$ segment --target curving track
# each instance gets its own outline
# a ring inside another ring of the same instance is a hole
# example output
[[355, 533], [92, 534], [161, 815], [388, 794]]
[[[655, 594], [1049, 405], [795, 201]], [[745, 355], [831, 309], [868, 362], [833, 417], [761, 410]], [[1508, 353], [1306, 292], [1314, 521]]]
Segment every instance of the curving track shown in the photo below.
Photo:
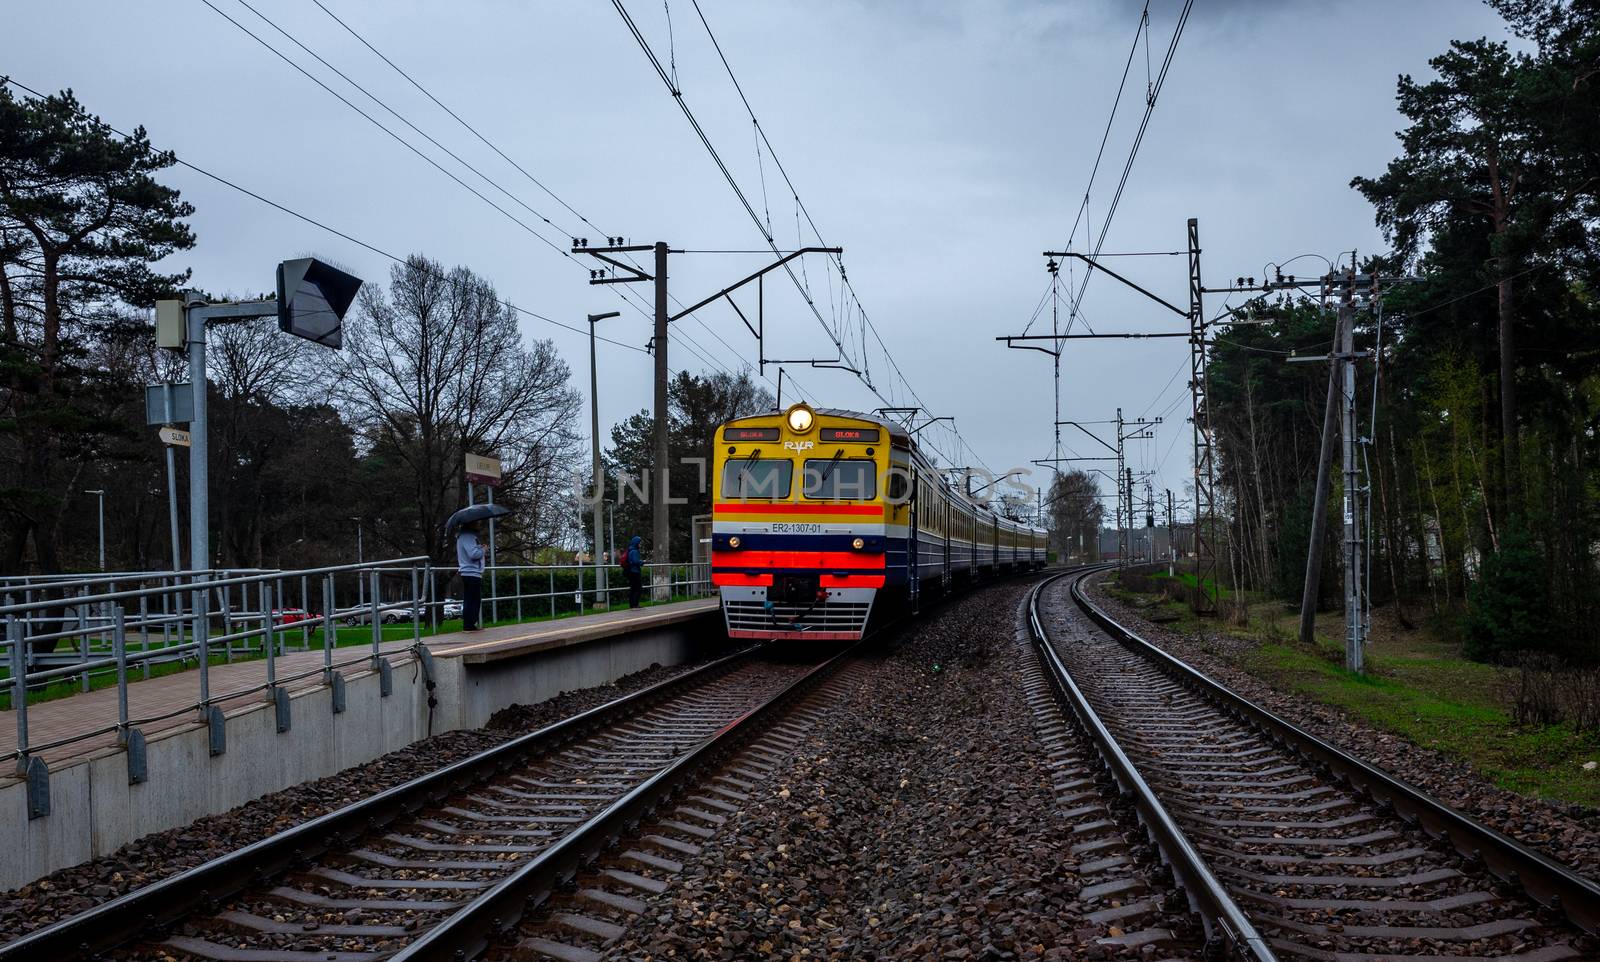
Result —
[[1043, 584], [1034, 594], [1034, 622], [1042, 659], [1062, 677], [1056, 681], [1101, 750], [1217, 942], [1248, 959], [1301, 958], [1329, 962], [1490, 959], [1537, 962], [1596, 957], [1600, 944], [1584, 927], [1600, 904], [1600, 888], [1469, 820], [1269, 715], [1147, 645], [1094, 608], [1080, 588], [1084, 575], [1068, 575]]

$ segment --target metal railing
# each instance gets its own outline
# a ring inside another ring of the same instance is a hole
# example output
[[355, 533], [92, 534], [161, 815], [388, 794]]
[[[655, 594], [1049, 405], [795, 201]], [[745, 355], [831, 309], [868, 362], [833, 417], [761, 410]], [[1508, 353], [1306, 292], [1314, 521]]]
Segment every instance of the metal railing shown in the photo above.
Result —
[[[484, 623], [550, 618], [607, 610], [627, 603], [629, 587], [620, 567], [603, 565], [598, 574], [594, 565], [576, 563], [568, 565], [497, 565], [484, 567], [481, 617]], [[706, 597], [715, 594], [710, 575], [710, 563], [644, 564], [642, 600], [646, 602]], [[428, 572], [426, 605], [431, 625], [436, 631], [441, 620], [460, 617], [460, 598], [439, 596], [439, 590], [455, 581], [456, 566], [432, 566]]]
[[[286, 685], [320, 674], [330, 681], [337, 669], [363, 663], [384, 671], [382, 627], [386, 612], [409, 610], [413, 644], [422, 636], [418, 602], [428, 559], [415, 557], [291, 571], [163, 573], [146, 584], [127, 588], [99, 578], [40, 585], [27, 589], [21, 602], [9, 595], [0, 609], [4, 630], [1, 664], [16, 726], [16, 748], [0, 754], [0, 761], [16, 759], [19, 774], [28, 775], [30, 758], [46, 750], [115, 733], [125, 746], [139, 726], [193, 712], [217, 727], [222, 723], [217, 703], [265, 691], [269, 700], [286, 704]], [[90, 690], [92, 678], [114, 676], [118, 706], [116, 723], [90, 726], [41, 744], [29, 741], [29, 696], [76, 677], [82, 690]], [[149, 678], [153, 668], [170, 663], [193, 664], [198, 697], [190, 705], [142, 717], [130, 716], [128, 687], [132, 671]], [[214, 659], [264, 658], [265, 682], [214, 693], [209, 672]], [[276, 662], [298, 635], [300, 651], [312, 649], [312, 633], [320, 629], [322, 665], [282, 676]], [[340, 624], [372, 624], [371, 649], [354, 658], [336, 659]], [[320, 615], [311, 615], [313, 591], [321, 590]], [[346, 604], [338, 604], [336, 588], [344, 581]], [[390, 595], [404, 600], [383, 601], [385, 581], [391, 582]], [[300, 607], [286, 607], [298, 592]]]
[[[191, 713], [220, 729], [220, 702], [258, 694], [279, 705], [279, 731], [287, 730], [287, 686], [319, 674], [335, 690], [335, 711], [342, 706], [342, 668], [365, 664], [385, 674], [384, 694], [388, 693], [383, 626], [410, 623], [410, 646], [459, 614], [455, 600], [442, 594], [456, 582], [456, 568], [435, 566], [421, 556], [291, 571], [128, 572], [84, 577], [15, 579], [0, 584], [0, 646], [0, 702], [8, 696], [16, 727], [16, 748], [0, 752], [0, 763], [15, 759], [18, 774], [26, 776], [40, 752], [114, 733], [123, 746], [142, 747], [141, 726]], [[593, 565], [491, 565], [483, 576], [482, 616], [486, 623], [561, 617], [626, 604], [628, 587], [619, 567], [605, 568], [597, 584]], [[63, 685], [87, 691], [109, 680], [117, 690], [117, 718], [39, 743], [29, 741], [29, 698], [60, 694]], [[173, 670], [194, 672], [195, 700], [180, 707], [136, 718], [130, 710], [128, 684]], [[648, 601], [712, 595], [709, 564], [645, 565], [644, 598]], [[265, 681], [214, 692], [210, 672], [213, 662], [229, 663], [240, 659], [265, 660]], [[276, 659], [292, 652], [322, 650], [321, 664], [282, 675]], [[371, 626], [370, 641], [340, 638], [339, 627]], [[360, 656], [336, 658], [336, 649], [362, 647]], [[213, 731], [214, 753], [223, 735]]]

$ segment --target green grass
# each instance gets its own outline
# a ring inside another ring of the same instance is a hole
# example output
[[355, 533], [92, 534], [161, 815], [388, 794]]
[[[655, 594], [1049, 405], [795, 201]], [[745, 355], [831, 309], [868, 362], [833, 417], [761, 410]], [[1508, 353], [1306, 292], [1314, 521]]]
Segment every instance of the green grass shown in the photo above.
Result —
[[[520, 619], [513, 617], [488, 621], [489, 605], [485, 600], [483, 628], [555, 621], [595, 613], [593, 608], [560, 610], [553, 616], [548, 611], [548, 599], [525, 600], [524, 611], [539, 605], [544, 613]], [[299, 625], [286, 626], [278, 631], [284, 655], [304, 650], [318, 651], [324, 647], [324, 633], [319, 620], [307, 639]], [[43, 688], [29, 691], [27, 701], [31, 705], [67, 697], [82, 691], [79, 678], [75, 676], [55, 681]], [[373, 643], [371, 624], [335, 627], [334, 648], [352, 648]], [[151, 663], [149, 677], [156, 678], [196, 669], [197, 662], [192, 659], [181, 662]], [[413, 636], [411, 622], [380, 625], [383, 642], [406, 640]], [[462, 619], [442, 620], [436, 632], [425, 618], [421, 625], [421, 637], [462, 631]], [[250, 639], [256, 646], [246, 651], [238, 641], [230, 663], [265, 659], [258, 639]], [[89, 675], [89, 690], [96, 690], [116, 686], [114, 669]], [[692, 600], [689, 595], [673, 595], [669, 601], [661, 602], [641, 599], [641, 607]], [[214, 648], [208, 662], [212, 666], [230, 664], [229, 657]], [[128, 672], [129, 684], [145, 680], [142, 666], [131, 665]], [[9, 710], [13, 703], [10, 688], [0, 689], [0, 710]], [[91, 649], [90, 658], [110, 657], [109, 644], [103, 651]], [[8, 666], [0, 666], [0, 682], [9, 681], [11, 674]], [[515, 601], [501, 601], [501, 611], [515, 612]], [[191, 638], [186, 634], [181, 637], [174, 635], [169, 645], [182, 644]], [[142, 650], [137, 644], [129, 644], [129, 654]], [[572, 604], [568, 596], [557, 600], [562, 604]], [[152, 640], [151, 649], [164, 646]]]
[[1254, 651], [1245, 667], [1291, 690], [1344, 710], [1367, 723], [1466, 762], [1487, 779], [1504, 788], [1525, 794], [1600, 807], [1600, 777], [1582, 770], [1582, 763], [1600, 757], [1600, 737], [1576, 732], [1566, 725], [1518, 727], [1490, 694], [1498, 668], [1458, 659], [1370, 659], [1368, 674], [1356, 674], [1329, 660], [1323, 653], [1292, 643], [1265, 643]]
[[[1600, 808], [1600, 772], [1584, 772], [1582, 764], [1600, 758], [1600, 735], [1576, 732], [1567, 725], [1517, 726], [1505, 708], [1501, 689], [1507, 670], [1463, 658], [1459, 641], [1425, 630], [1408, 631], [1386, 625], [1374, 632], [1367, 656], [1367, 674], [1358, 674], [1343, 668], [1342, 628], [1337, 615], [1321, 618], [1313, 645], [1298, 642], [1298, 613], [1270, 600], [1252, 606], [1249, 625], [1233, 626], [1194, 616], [1185, 605], [1108, 586], [1108, 591], [1191, 637], [1201, 636], [1201, 646], [1278, 688], [1339, 709], [1367, 724], [1471, 765], [1479, 774], [1500, 787], [1523, 794]], [[1252, 644], [1215, 646], [1203, 640], [1220, 632]]]

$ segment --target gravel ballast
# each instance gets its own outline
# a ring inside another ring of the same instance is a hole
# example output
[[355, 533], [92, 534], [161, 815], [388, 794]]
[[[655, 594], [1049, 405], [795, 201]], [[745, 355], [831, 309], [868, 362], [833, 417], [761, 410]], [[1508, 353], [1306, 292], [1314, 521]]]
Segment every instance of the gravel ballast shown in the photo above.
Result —
[[495, 714], [485, 729], [443, 733], [345, 771], [259, 798], [229, 811], [200, 819], [190, 825], [145, 836], [109, 855], [55, 873], [20, 888], [0, 894], [0, 942], [4, 942], [117, 897], [142, 886], [176, 874], [515, 737], [677, 675], [695, 666], [653, 666], [610, 684], [566, 692], [538, 704], [513, 706]]
[[1123, 901], [1084, 897], [1080, 866], [1105, 854], [1074, 854], [1086, 836], [1058, 802], [1058, 779], [1018, 677], [1028, 650], [1015, 637], [1025, 584], [1013, 583], [982, 590], [913, 626], [894, 649], [870, 656], [791, 753], [741, 806], [607, 951], [608, 959], [1059, 959], [1172, 956], [1171, 951], [1096, 944], [1096, 939], [1123, 931], [1087, 916]]
[[1089, 595], [1108, 615], [1144, 638], [1249, 699], [1311, 733], [1367, 761], [1519, 841], [1573, 867], [1592, 879], [1600, 879], [1600, 823], [1594, 811], [1578, 805], [1537, 799], [1499, 788], [1466, 764], [1396, 734], [1372, 727], [1340, 710], [1279, 689], [1205, 649], [1199, 640], [1150, 622], [1135, 608], [1102, 591], [1101, 577], [1090, 581]]

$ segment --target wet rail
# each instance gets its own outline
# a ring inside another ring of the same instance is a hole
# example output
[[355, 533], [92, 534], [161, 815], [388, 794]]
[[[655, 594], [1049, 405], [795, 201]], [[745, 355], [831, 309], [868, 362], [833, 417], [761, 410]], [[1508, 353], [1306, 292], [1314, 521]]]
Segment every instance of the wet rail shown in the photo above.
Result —
[[510, 904], [524, 902], [569, 873], [614, 831], [666, 797], [684, 778], [743, 739], [820, 678], [834, 663], [819, 666], [768, 661], [750, 648], [450, 765], [0, 946], [0, 961], [107, 957], [211, 959], [220, 962], [317, 959], [338, 962], [382, 958], [457, 958], [462, 948], [481, 949], [487, 933], [515, 919]]
[[1234, 956], [1253, 959], [1300, 958], [1337, 962], [1492, 959], [1537, 962], [1596, 957], [1600, 944], [1593, 936], [1600, 889], [1583, 877], [1260, 708], [1120, 626], [1086, 596], [1081, 575], [1069, 575], [1042, 586], [1033, 599], [1036, 645], [1082, 707], [1079, 712], [1124, 791], [1133, 796], [1142, 819], [1210, 932]]

